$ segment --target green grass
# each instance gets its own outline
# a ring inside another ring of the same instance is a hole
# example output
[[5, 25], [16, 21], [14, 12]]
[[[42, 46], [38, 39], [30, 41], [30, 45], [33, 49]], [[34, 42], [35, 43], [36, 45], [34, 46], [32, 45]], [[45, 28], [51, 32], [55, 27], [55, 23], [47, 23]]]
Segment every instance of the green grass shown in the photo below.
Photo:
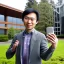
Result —
[[[58, 45], [51, 58], [49, 59], [51, 60], [46, 61], [42, 61], [43, 64], [64, 64], [64, 40], [59, 40], [59, 41]], [[15, 57], [12, 58], [8, 60], [7, 58], [6, 60], [6, 52], [9, 46], [9, 44], [5, 44], [7, 45], [0, 45], [0, 64], [14, 64], [15, 60]]]
[[0, 64], [14, 64], [15, 60], [15, 58], [14, 57], [8, 60], [7, 58], [6, 60], [6, 52], [9, 46], [9, 44], [5, 45], [0, 45]]
[[64, 40], [59, 40], [58, 45], [52, 56], [50, 60], [46, 61], [43, 61], [43, 64], [64, 64]]

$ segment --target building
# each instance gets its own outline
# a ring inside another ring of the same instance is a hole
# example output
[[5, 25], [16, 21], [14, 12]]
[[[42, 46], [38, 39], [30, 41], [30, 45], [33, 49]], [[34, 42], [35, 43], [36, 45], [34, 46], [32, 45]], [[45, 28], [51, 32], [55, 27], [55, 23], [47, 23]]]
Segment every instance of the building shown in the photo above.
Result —
[[0, 4], [0, 34], [7, 34], [8, 29], [11, 27], [12, 27], [17, 30], [23, 30], [25, 28], [23, 23], [22, 20], [21, 16], [22, 18], [22, 13], [23, 11], [10, 7], [6, 5]]
[[64, 34], [64, 24], [63, 26], [64, 22], [64, 0], [58, 0], [58, 3], [55, 5], [54, 10], [54, 24], [55, 30], [55, 34], [58, 35]]

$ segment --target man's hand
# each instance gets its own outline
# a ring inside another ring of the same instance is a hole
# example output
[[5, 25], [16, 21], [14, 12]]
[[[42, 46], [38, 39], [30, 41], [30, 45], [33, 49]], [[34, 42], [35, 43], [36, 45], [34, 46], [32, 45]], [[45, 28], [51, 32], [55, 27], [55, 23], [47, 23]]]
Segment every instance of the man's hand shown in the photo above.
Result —
[[52, 48], [56, 48], [58, 43], [58, 39], [55, 34], [48, 34], [47, 36], [47, 40], [52, 44]]
[[16, 47], [18, 46], [19, 42], [17, 39], [16, 42], [13, 44], [12, 51], [15, 51]]

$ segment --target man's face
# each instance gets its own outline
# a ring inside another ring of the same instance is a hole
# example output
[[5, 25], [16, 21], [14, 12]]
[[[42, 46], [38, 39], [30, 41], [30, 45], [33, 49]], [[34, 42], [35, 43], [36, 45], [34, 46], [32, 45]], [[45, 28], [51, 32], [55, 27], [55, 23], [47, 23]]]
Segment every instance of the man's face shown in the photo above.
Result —
[[32, 30], [35, 26], [37, 24], [36, 20], [37, 22], [37, 18], [35, 13], [31, 13], [27, 15], [24, 17], [24, 24], [26, 28], [26, 30]]

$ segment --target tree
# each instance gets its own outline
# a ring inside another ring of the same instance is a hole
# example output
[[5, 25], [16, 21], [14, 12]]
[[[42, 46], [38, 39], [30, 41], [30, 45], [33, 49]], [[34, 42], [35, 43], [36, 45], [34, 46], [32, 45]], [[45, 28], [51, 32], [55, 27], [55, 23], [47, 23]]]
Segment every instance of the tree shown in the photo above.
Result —
[[46, 27], [51, 26], [53, 26], [53, 11], [52, 6], [46, 1], [48, 0], [41, 0], [41, 1], [38, 5], [38, 10], [40, 14], [40, 17], [39, 24], [37, 24], [36, 29], [44, 33], [46, 33]]
[[10, 27], [8, 31], [8, 38], [11, 39], [14, 37], [15, 33], [15, 31], [13, 27]]
[[36, 9], [37, 11], [38, 3], [35, 1], [37, 0], [28, 0], [28, 3], [27, 1], [25, 9], [32, 8]]

